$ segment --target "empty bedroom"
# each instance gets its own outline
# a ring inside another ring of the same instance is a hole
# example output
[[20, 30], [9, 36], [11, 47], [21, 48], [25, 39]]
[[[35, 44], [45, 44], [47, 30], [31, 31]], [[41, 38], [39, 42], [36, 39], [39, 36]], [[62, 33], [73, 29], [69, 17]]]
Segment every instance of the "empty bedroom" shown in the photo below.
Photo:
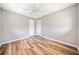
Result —
[[0, 3], [0, 55], [79, 55], [79, 16], [78, 18], [79, 14], [79, 4], [77, 3]]

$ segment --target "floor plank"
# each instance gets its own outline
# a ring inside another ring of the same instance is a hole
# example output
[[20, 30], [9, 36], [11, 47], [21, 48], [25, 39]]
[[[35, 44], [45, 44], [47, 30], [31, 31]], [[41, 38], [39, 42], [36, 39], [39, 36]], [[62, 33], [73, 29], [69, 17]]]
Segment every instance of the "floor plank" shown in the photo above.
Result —
[[79, 53], [77, 49], [77, 48], [63, 44], [62, 43], [51, 40], [48, 39], [40, 36], [35, 35], [37, 36], [31, 36], [31, 37], [20, 40], [13, 42], [5, 44], [0, 47], [0, 55], [79, 55]]

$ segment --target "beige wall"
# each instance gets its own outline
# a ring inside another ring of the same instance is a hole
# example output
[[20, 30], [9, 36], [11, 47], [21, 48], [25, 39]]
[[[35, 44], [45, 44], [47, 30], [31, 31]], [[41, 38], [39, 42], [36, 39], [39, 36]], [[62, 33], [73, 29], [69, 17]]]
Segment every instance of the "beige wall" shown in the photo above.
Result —
[[41, 35], [41, 20], [36, 20], [36, 35]]
[[74, 25], [75, 27], [74, 23], [75, 17], [75, 12], [76, 10], [75, 5], [70, 7], [69, 7], [59, 11], [46, 16], [39, 19], [40, 21], [41, 19], [41, 35], [51, 38], [53, 38], [57, 40], [60, 40], [61, 41], [70, 43], [76, 45], [76, 39]]
[[77, 30], [78, 30], [77, 35], [78, 39], [77, 37], [78, 40], [77, 42], [78, 44], [77, 45], [79, 46], [79, 5], [78, 3], [77, 13], [78, 17], [77, 15]]
[[1, 8], [0, 11], [0, 40], [2, 36], [1, 37], [2, 29], [1, 30], [2, 26], [1, 14]]
[[20, 38], [26, 37], [29, 36], [29, 20], [31, 19], [25, 16], [20, 15], [12, 12], [7, 11], [2, 9], [2, 20], [1, 18], [2, 22], [2, 28], [3, 26], [2, 31], [2, 39], [0, 39], [0, 43], [1, 43], [13, 40]]
[[31, 36], [35, 34], [34, 30], [35, 32], [35, 23], [34, 25], [35, 21], [32, 19], [30, 19], [29, 22], [29, 35]]

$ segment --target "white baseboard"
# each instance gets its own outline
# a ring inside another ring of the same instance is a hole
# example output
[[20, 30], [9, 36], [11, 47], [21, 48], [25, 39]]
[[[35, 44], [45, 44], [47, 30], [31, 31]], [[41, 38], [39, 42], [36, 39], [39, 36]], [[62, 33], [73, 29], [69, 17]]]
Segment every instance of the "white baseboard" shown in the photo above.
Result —
[[79, 47], [77, 48], [78, 50], [79, 52]]
[[79, 52], [79, 47], [73, 44], [72, 44], [65, 42], [61, 41], [51, 38], [41, 35], [39, 35], [39, 36], [52, 40], [65, 44], [73, 47], [77, 48]]
[[[18, 39], [10, 40], [10, 41], [4, 42], [0, 44], [0, 46], [4, 44], [11, 43], [11, 42], [17, 41], [17, 40], [21, 40], [25, 38], [27, 38], [31, 36], [23, 37], [23, 38], [18, 38]], [[31, 35], [32, 36], [32, 35]]]

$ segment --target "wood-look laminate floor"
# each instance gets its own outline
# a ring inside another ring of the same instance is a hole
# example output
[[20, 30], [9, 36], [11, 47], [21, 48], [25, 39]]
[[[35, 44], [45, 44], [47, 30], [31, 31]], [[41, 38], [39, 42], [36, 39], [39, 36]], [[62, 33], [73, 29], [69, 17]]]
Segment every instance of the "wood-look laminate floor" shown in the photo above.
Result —
[[63, 44], [55, 41], [49, 40], [40, 36], [31, 36], [31, 37], [20, 40], [13, 42], [5, 44], [3, 44], [0, 48], [0, 54], [3, 55], [79, 55], [78, 50], [74, 47], [73, 47], [66, 45]]

